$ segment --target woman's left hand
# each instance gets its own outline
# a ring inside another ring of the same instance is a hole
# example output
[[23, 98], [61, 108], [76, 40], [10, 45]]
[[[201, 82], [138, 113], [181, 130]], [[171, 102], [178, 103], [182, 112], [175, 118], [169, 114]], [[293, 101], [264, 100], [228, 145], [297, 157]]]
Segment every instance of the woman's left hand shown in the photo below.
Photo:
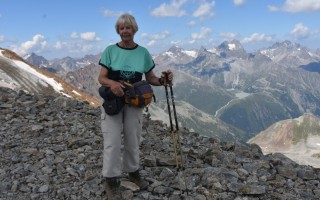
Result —
[[173, 74], [171, 70], [167, 70], [166, 73], [167, 73], [168, 81], [171, 82], [172, 82], [173, 78]]
[[168, 69], [168, 70], [162, 72], [161, 77], [165, 78], [164, 79], [164, 85], [172, 85], [173, 78], [173, 74], [171, 70]]

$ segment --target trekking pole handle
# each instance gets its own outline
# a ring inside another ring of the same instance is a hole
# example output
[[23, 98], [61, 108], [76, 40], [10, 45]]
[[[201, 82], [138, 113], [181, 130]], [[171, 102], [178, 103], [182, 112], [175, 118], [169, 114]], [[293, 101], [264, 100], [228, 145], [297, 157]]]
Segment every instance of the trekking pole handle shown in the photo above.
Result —
[[164, 79], [164, 84], [162, 85], [167, 85], [172, 86], [172, 80], [170, 80], [168, 76], [169, 76], [168, 73], [169, 72], [163, 71], [162, 73], [162, 77], [164, 77], [163, 81]]

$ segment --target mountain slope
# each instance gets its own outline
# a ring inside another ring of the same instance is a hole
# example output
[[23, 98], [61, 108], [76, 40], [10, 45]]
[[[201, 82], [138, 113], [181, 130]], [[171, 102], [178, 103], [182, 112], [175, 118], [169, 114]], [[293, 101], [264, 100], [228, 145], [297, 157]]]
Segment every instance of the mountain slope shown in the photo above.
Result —
[[[100, 109], [69, 98], [48, 96], [41, 94], [33, 95], [14, 91], [0, 87], [0, 180], [0, 199], [12, 200], [31, 199], [106, 199], [105, 180], [101, 175], [103, 146], [103, 136], [99, 130], [100, 116]], [[147, 190], [141, 190], [134, 184], [128, 180], [126, 172], [120, 176], [121, 186], [121, 192], [124, 200], [137, 199], [141, 200], [160, 199], [250, 199], [298, 199], [304, 200], [317, 199], [320, 195], [319, 185], [320, 179], [319, 174], [320, 170], [309, 166], [299, 165], [281, 154], [263, 155], [260, 148], [256, 145], [230, 141], [222, 142], [215, 137], [207, 137], [200, 134], [191, 133], [186, 130], [181, 130], [179, 138], [182, 144], [183, 159], [184, 163], [180, 169], [176, 168], [174, 145], [170, 131], [167, 126], [158, 121], [152, 121], [145, 117], [143, 121], [143, 127], [140, 150], [140, 163], [141, 175], [150, 183]]]
[[67, 72], [65, 76], [64, 80], [74, 86], [81, 91], [83, 91], [97, 98], [99, 98], [98, 88], [100, 87], [100, 83], [98, 81], [98, 75], [100, 71], [101, 65], [100, 67], [97, 63], [93, 63], [80, 68], [75, 69], [77, 70]]
[[97, 106], [99, 104], [99, 100], [84, 93], [78, 90], [55, 75], [47, 71], [31, 65], [27, 63], [13, 52], [5, 49], [0, 49], [0, 60], [1, 80], [0, 85], [3, 87], [8, 87], [12, 89], [18, 90], [22, 90], [26, 91], [30, 93], [41, 93], [49, 95], [62, 95], [66, 96], [80, 100], [89, 102], [92, 104]]
[[282, 105], [271, 96], [263, 93], [255, 93], [245, 98], [234, 101], [222, 110], [218, 117], [223, 121], [229, 124], [232, 124], [242, 130], [248, 133], [255, 133], [265, 129], [271, 124], [277, 121], [287, 118], [287, 112]]
[[[234, 141], [239, 140], [245, 141], [252, 136], [237, 128], [222, 121], [214, 116], [216, 111], [222, 106], [232, 99], [237, 98], [233, 92], [226, 91], [217, 86], [213, 85], [209, 86], [200, 79], [181, 71], [172, 70], [175, 75], [175, 79], [173, 87], [173, 91], [179, 123], [181, 123], [181, 126], [202, 134], [209, 136], [216, 136], [223, 141], [230, 140]], [[165, 122], [168, 122], [168, 116], [166, 96], [164, 87], [153, 87], [157, 101], [150, 106], [151, 119], [159, 119]], [[171, 97], [169, 88], [168, 87], [169, 101], [171, 105]], [[155, 69], [156, 72], [162, 69]]]
[[[200, 110], [192, 106], [184, 101], [175, 101], [175, 105], [177, 113], [177, 119], [179, 127], [185, 129], [189, 130], [190, 132], [205, 135], [209, 137], [216, 137], [223, 141], [245, 141], [252, 137], [241, 130], [227, 124], [219, 119]], [[170, 123], [167, 105], [162, 99], [161, 101], [153, 104], [149, 107], [149, 112], [151, 120], [158, 120], [170, 127]], [[175, 131], [175, 120], [174, 115], [171, 109], [173, 127]], [[171, 108], [172, 109], [172, 106], [170, 102]]]
[[305, 114], [298, 118], [285, 120], [277, 122], [248, 141], [250, 143], [254, 143], [260, 146], [265, 154], [278, 152], [282, 153], [298, 163], [307, 165], [311, 165], [316, 167], [320, 167], [320, 118], [315, 116], [311, 114]]

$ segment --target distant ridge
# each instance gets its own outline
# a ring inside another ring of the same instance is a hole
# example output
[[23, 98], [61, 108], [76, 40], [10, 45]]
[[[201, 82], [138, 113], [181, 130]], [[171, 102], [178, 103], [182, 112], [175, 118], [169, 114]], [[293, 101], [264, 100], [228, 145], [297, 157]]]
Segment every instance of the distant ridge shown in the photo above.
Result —
[[22, 58], [15, 53], [7, 49], [0, 48], [0, 63], [1, 61], [0, 69], [5, 72], [5, 78], [2, 78], [2, 84], [0, 81], [1, 86], [6, 86], [17, 90], [21, 89], [26, 91], [30, 93], [43, 93], [49, 95], [64, 95], [82, 101], [86, 101], [92, 105], [97, 107], [100, 103], [100, 100], [89, 95], [77, 89], [65, 81], [61, 78], [51, 73], [44, 69], [42, 69], [24, 61]]
[[[186, 116], [184, 110], [188, 107], [197, 109], [202, 117], [207, 115], [215, 121], [220, 121], [246, 134], [234, 134], [235, 138], [241, 135], [241, 139], [248, 139], [264, 130], [274, 123], [281, 120], [296, 118], [306, 113], [311, 113], [320, 117], [320, 68], [320, 51], [314, 51], [302, 45], [286, 40], [261, 49], [251, 53], [246, 52], [240, 41], [230, 40], [222, 43], [214, 48], [208, 50], [204, 47], [187, 51], [180, 47], [174, 46], [166, 51], [153, 56], [156, 65], [155, 69], [156, 75], [169, 68], [175, 73], [174, 85], [176, 100], [181, 102], [181, 115], [184, 119], [183, 124], [191, 130], [204, 132], [208, 135], [218, 134], [214, 128], [219, 126], [209, 123], [203, 123], [192, 112]], [[49, 61], [49, 67], [57, 71], [56, 75], [80, 90], [99, 98], [97, 91], [99, 84], [97, 78], [100, 68], [98, 61], [102, 54], [97, 55], [89, 55], [82, 58], [72, 58], [67, 55], [62, 59], [56, 59]], [[158, 103], [165, 99], [162, 89], [155, 87]], [[243, 99], [241, 94], [246, 95]], [[213, 118], [218, 116], [219, 120]]]
[[254, 143], [260, 146], [262, 150], [265, 154], [279, 152], [284, 154], [290, 158], [298, 163], [307, 165], [311, 165], [320, 168], [320, 118], [309, 113], [306, 113], [298, 118], [279, 121], [257, 135], [248, 141], [250, 143]]

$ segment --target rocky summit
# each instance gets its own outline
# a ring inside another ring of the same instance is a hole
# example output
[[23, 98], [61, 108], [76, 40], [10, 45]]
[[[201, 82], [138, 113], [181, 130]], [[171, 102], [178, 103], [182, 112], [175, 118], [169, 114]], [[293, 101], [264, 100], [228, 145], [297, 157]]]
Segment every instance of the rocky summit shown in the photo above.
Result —
[[[103, 138], [100, 129], [100, 108], [95, 108], [86, 103], [75, 101], [65, 97], [55, 97], [40, 95], [32, 95], [3, 88], [0, 88], [0, 192], [0, 200], [55, 199], [106, 199], [105, 181], [101, 175], [102, 161]], [[146, 115], [144, 121], [141, 148], [141, 174], [149, 183], [147, 190], [141, 190], [133, 183], [129, 181], [125, 173], [121, 178], [121, 187], [123, 199], [146, 200], [158, 200], [193, 199], [197, 200], [218, 199], [320, 199], [320, 169], [309, 166], [299, 165], [283, 155], [279, 153], [264, 155], [258, 145], [231, 141], [221, 141], [217, 138], [204, 136], [196, 133], [191, 133], [184, 129], [172, 134], [169, 128], [160, 121], [152, 121]], [[173, 138], [178, 138], [178, 143], [173, 143]], [[175, 148], [179, 156], [175, 157]]]

